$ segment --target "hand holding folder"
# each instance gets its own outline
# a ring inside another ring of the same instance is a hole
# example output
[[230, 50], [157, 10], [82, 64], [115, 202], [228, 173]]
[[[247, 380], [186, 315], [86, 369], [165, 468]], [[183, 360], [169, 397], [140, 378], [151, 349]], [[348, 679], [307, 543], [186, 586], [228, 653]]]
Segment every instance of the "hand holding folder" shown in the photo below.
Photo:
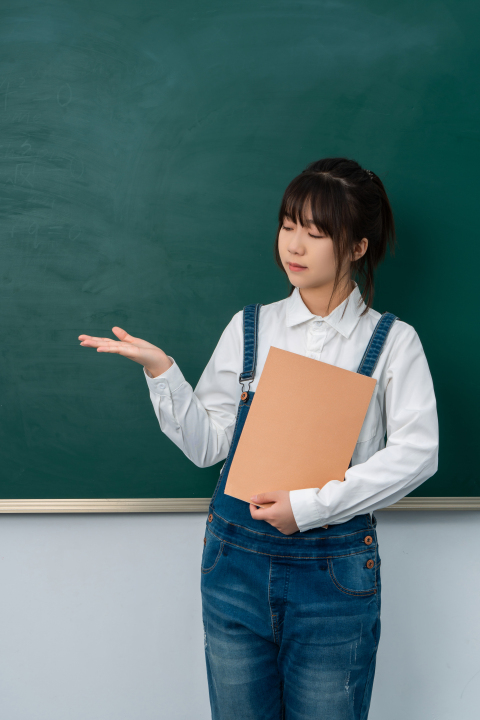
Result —
[[[271, 346], [236, 449], [225, 487], [225, 493], [249, 503], [253, 495], [263, 492], [309, 488], [321, 488], [332, 479], [343, 480], [358, 439], [377, 381], [370, 377]], [[270, 507], [271, 502], [260, 507]]]

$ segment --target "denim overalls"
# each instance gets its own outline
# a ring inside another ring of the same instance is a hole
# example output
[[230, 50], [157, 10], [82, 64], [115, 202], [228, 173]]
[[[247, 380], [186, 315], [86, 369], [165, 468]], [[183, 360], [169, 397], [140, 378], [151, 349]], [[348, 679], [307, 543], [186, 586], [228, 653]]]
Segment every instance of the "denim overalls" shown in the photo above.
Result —
[[[285, 535], [265, 520], [252, 519], [248, 503], [223, 493], [228, 472], [255, 393], [244, 390], [240, 400], [232, 442], [209, 506], [201, 566], [201, 587], [205, 653], [212, 720], [366, 720], [369, 710], [380, 631], [381, 580], [375, 515], [359, 514], [347, 522]], [[255, 377], [260, 303], [244, 307], [244, 365], [239, 381], [250, 383]], [[371, 377], [376, 366], [388, 333], [397, 316], [384, 312], [374, 329], [357, 372]]]

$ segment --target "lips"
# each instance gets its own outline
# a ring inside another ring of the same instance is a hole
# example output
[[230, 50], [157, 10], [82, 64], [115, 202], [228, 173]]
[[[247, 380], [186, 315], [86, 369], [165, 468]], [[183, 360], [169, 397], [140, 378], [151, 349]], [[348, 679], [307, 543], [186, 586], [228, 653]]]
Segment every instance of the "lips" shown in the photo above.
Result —
[[290, 267], [304, 268], [307, 266], [303, 266], [293, 263], [289, 263], [291, 262], [287, 263]]

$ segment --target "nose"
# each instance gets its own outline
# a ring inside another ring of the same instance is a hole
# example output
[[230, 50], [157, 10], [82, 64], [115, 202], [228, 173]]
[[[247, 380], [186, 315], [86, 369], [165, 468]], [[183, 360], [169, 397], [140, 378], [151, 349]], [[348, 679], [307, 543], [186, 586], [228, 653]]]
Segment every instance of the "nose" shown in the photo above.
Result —
[[289, 252], [293, 255], [303, 254], [303, 244], [301, 238], [301, 231], [299, 227], [290, 233], [288, 247]]

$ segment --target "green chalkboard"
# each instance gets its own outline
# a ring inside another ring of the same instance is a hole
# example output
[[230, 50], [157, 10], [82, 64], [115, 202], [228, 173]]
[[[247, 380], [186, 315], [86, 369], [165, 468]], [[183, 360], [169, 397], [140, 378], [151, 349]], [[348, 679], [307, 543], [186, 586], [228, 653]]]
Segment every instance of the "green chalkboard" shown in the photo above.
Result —
[[289, 285], [273, 261], [278, 206], [286, 184], [310, 162], [324, 156], [349, 156], [381, 176], [392, 201], [398, 232], [398, 251], [379, 271], [374, 309], [392, 312], [415, 327], [426, 350], [437, 394], [441, 438], [439, 472], [412, 494], [422, 496], [480, 496], [475, 449], [478, 436], [477, 224], [479, 144], [478, 41], [480, 10], [473, 2], [351, 0], [343, 3], [271, 0], [219, 0], [168, 2], [164, 0], [55, 0], [0, 5], [1, 379], [0, 424], [0, 498], [210, 498], [222, 463], [204, 470], [195, 466], [160, 432], [140, 365], [121, 357], [79, 347], [79, 333], [111, 337], [114, 324], [159, 346], [174, 357], [193, 388], [231, 316], [250, 302], [270, 303], [287, 295]]

